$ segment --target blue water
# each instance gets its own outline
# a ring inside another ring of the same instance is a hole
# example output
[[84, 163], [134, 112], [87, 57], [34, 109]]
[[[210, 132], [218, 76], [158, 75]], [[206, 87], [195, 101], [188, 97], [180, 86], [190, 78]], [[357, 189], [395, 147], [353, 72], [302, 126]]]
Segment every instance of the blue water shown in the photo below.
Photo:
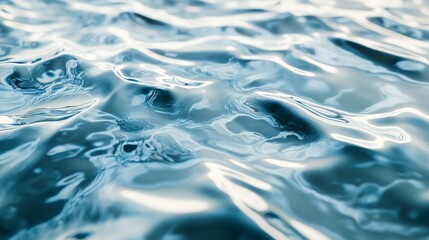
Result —
[[425, 0], [172, 0], [0, 0], [0, 239], [76, 240], [81, 239], [175, 239], [315, 239], [429, 239], [429, 2]]

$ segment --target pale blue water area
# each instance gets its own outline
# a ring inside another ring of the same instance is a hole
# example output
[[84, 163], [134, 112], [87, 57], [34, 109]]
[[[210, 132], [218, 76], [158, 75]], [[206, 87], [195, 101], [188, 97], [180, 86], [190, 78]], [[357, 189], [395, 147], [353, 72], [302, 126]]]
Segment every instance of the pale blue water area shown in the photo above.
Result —
[[0, 0], [0, 239], [27, 240], [58, 240], [211, 239], [292, 239], [346, 239], [429, 239], [429, 2], [424, 0], [28, 0]]

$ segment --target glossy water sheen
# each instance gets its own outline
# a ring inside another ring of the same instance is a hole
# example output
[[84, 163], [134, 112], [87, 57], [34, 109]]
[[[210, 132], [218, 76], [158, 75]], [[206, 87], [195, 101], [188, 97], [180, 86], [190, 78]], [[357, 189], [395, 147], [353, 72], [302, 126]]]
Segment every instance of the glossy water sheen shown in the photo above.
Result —
[[429, 239], [429, 2], [425, 0], [283, 0], [57, 0], [0, 0], [0, 239], [292, 239]]

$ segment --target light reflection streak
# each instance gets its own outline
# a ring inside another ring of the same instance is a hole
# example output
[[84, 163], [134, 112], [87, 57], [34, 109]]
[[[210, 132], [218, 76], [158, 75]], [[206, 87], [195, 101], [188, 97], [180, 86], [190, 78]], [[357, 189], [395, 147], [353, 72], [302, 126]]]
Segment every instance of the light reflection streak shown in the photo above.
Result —
[[230, 197], [232, 201], [241, 211], [258, 224], [263, 229], [275, 239], [288, 239], [288, 237], [274, 227], [270, 225], [264, 217], [259, 214], [264, 211], [268, 210], [268, 204], [263, 198], [244, 186], [242, 186], [227, 178], [231, 178], [242, 181], [244, 183], [262, 190], [270, 190], [272, 185], [238, 171], [216, 163], [203, 163], [210, 171], [207, 176], [214, 182], [216, 186]]
[[157, 211], [162, 212], [174, 214], [186, 214], [196, 212], [200, 212], [208, 210], [210, 207], [209, 203], [203, 201], [192, 199], [184, 199], [176, 198], [172, 199], [171, 196], [167, 197], [157, 196], [145, 193], [140, 191], [136, 191], [128, 189], [120, 189], [120, 195], [125, 198], [135, 202], [139, 204]]
[[159, 76], [155, 77], [155, 81], [146, 80], [141, 78], [125, 76], [125, 75], [121, 70], [122, 67], [112, 66], [111, 68], [115, 75], [121, 79], [128, 82], [132, 82], [137, 84], [148, 85], [155, 85], [160, 87], [164, 87], [172, 89], [175, 87], [187, 88], [188, 89], [201, 88], [209, 85], [213, 82], [207, 81], [206, 82], [193, 80], [167, 74], [165, 70], [159, 67], [153, 65], [145, 64], [141, 64], [138, 66], [142, 69], [155, 73], [159, 74]]

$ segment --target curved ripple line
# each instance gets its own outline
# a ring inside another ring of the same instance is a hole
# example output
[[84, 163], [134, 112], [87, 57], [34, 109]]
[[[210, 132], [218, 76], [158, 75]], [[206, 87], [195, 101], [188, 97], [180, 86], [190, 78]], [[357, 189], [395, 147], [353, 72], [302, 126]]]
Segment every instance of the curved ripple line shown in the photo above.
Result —
[[[259, 95], [284, 102], [298, 108], [312, 117], [334, 126], [348, 129], [357, 130], [366, 133], [374, 138], [373, 140], [366, 140], [333, 132], [338, 130], [338, 128], [332, 129], [329, 134], [335, 139], [371, 149], [378, 149], [384, 147], [384, 142], [388, 141], [401, 144], [406, 143], [411, 141], [411, 136], [401, 128], [394, 126], [377, 126], [370, 123], [369, 120], [380, 119], [387, 118], [385, 113], [374, 115], [358, 115], [313, 103], [295, 96], [282, 93], [277, 93], [257, 92]], [[398, 113], [386, 114], [391, 116]]]
[[0, 131], [11, 130], [17, 127], [28, 125], [36, 123], [51, 122], [55, 122], [65, 120], [83, 113], [95, 105], [97, 102], [96, 100], [72, 106], [55, 107], [47, 108], [36, 108], [24, 113], [18, 114], [14, 114], [4, 115], [0, 116]]

